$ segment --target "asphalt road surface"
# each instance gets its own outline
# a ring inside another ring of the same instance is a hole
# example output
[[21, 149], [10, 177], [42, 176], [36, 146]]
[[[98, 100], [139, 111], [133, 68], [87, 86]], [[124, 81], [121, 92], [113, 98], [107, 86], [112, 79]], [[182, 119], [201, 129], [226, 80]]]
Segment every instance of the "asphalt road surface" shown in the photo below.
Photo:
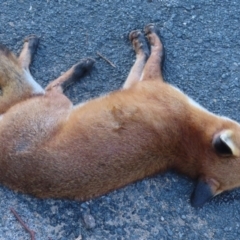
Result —
[[[128, 33], [134, 29], [141, 29], [151, 21], [159, 26], [166, 53], [164, 68], [165, 79], [181, 89], [208, 109], [214, 112], [240, 121], [239, 105], [240, 85], [240, 1], [235, 0], [197, 0], [105, 1], [49, 0], [35, 1], [15, 0], [2, 0], [0, 4], [0, 41], [18, 54], [24, 37], [33, 33], [41, 37], [41, 42], [31, 69], [36, 80], [44, 86], [80, 59], [89, 56], [96, 58], [96, 64], [91, 74], [69, 89], [67, 93], [74, 103], [77, 103], [121, 87], [134, 61], [134, 53], [128, 39]], [[0, 240], [25, 240], [31, 238], [16, 219], [10, 210], [11, 207], [15, 209], [30, 228], [36, 232], [36, 239], [90, 240], [135, 240], [182, 239], [186, 240], [203, 239], [216, 239], [237, 240], [240, 234], [240, 190], [235, 190], [217, 197], [200, 209], [195, 209], [190, 206], [189, 198], [194, 186], [194, 181], [170, 172], [135, 183], [102, 197], [83, 203], [74, 201], [52, 200], [40, 200], [27, 195], [16, 193], [4, 187], [0, 187]], [[98, 50], [117, 67], [112, 66], [96, 54]]]

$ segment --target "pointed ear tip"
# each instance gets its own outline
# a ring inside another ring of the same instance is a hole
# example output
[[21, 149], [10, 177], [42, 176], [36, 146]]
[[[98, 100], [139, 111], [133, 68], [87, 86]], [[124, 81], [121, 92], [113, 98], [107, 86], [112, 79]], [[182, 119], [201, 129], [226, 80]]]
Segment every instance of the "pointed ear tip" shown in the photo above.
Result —
[[218, 153], [220, 154], [227, 155], [231, 155], [233, 154], [233, 150], [234, 148], [232, 143], [229, 139], [227, 140], [223, 140], [220, 134], [219, 136], [215, 137], [212, 142], [213, 146]]
[[219, 154], [228, 155], [234, 155], [235, 157], [239, 157], [240, 155], [240, 149], [235, 141], [233, 137], [233, 132], [230, 130], [223, 130], [222, 132], [218, 133], [215, 134], [212, 141], [212, 144], [215, 149]]

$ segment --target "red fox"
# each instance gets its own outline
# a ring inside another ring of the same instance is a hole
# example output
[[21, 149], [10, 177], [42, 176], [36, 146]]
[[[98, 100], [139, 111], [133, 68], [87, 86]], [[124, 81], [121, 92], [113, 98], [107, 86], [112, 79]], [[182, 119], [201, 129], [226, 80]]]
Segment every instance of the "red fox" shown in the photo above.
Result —
[[145, 34], [150, 46], [150, 50], [143, 33], [138, 30], [130, 32], [130, 39], [136, 54], [136, 60], [122, 89], [103, 96], [74, 106], [71, 101], [62, 93], [67, 86], [80, 78], [92, 68], [94, 60], [90, 58], [82, 60], [61, 76], [52, 82], [44, 89], [34, 80], [29, 70], [29, 66], [37, 48], [39, 39], [33, 35], [27, 38], [18, 58], [5, 47], [0, 46], [0, 84], [1, 88], [0, 105], [0, 183], [16, 190], [42, 198], [65, 198], [79, 200], [85, 200], [105, 194], [113, 190], [149, 176], [171, 169], [198, 180], [197, 184], [191, 199], [192, 205], [198, 207], [202, 205], [217, 194], [240, 186], [240, 125], [233, 120], [215, 115], [202, 107], [175, 87], [163, 82], [161, 67], [163, 58], [163, 47], [159, 38], [157, 26], [150, 24], [145, 27]]

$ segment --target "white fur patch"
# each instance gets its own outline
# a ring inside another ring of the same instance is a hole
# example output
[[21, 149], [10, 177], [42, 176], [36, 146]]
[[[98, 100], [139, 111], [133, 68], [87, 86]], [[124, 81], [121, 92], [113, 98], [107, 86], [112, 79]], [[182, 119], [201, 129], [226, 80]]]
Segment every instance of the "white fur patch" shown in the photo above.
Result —
[[174, 89], [183, 94], [187, 96], [187, 95], [182, 92], [178, 87], [171, 85]]
[[188, 101], [190, 104], [191, 105], [197, 108], [207, 112], [210, 113], [212, 112], [210, 112], [205, 108], [198, 103], [190, 97], [185, 94], [178, 88], [174, 86], [172, 87], [174, 88], [178, 91], [185, 95], [188, 99]]
[[83, 102], [81, 103], [80, 103], [76, 105], [73, 106], [74, 110], [76, 108], [80, 108], [84, 106], [87, 102]]
[[190, 104], [195, 107], [203, 111], [208, 113], [209, 114], [219, 117], [224, 120], [234, 123], [235, 123], [239, 124], [237, 122], [229, 118], [224, 116], [220, 116], [217, 114], [215, 114], [209, 111], [205, 108], [189, 97], [187, 95]]
[[230, 122], [238, 124], [239, 123], [234, 120], [230, 118], [225, 116], [221, 116], [221, 118], [227, 121], [231, 121]]
[[24, 73], [25, 73], [25, 77], [26, 81], [30, 84], [31, 87], [32, 85], [33, 93], [34, 94], [44, 94], [45, 92], [43, 88], [34, 80], [31, 74], [27, 70], [23, 69]]
[[142, 73], [139, 81], [142, 81], [144, 76], [144, 73]]
[[209, 112], [209, 111], [194, 100], [192, 98], [188, 97], [189, 103], [197, 108], [201, 109], [201, 110]]

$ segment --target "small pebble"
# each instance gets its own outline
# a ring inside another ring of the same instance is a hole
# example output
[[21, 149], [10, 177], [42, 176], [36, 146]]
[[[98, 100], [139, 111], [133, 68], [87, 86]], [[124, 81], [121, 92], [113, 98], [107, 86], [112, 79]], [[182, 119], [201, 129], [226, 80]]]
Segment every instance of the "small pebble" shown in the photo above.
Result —
[[91, 229], [95, 228], [96, 224], [94, 217], [90, 214], [84, 214], [83, 216], [83, 220], [87, 229]]
[[170, 236], [174, 235], [173, 234], [173, 232], [168, 228], [167, 227], [167, 231]]
[[74, 240], [82, 240], [82, 236], [80, 235]]

